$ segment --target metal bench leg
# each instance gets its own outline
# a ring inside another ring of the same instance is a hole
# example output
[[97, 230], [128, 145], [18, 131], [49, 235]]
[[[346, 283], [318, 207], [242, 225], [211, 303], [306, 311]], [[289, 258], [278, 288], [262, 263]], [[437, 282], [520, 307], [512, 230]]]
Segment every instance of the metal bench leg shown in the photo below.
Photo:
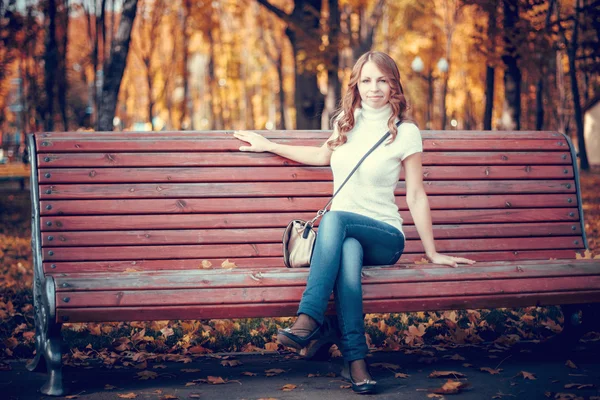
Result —
[[34, 306], [36, 329], [36, 356], [27, 366], [27, 370], [39, 372], [48, 371], [48, 379], [41, 389], [42, 394], [53, 396], [61, 396], [65, 394], [62, 378], [61, 324], [54, 322], [55, 318], [55, 290], [53, 278], [47, 277], [44, 286], [39, 282], [34, 282]]

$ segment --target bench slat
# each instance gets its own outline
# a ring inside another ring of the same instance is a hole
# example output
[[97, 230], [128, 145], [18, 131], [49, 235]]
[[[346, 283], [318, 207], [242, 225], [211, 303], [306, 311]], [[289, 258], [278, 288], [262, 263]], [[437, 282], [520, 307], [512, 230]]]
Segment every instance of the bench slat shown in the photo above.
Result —
[[[99, 273], [106, 272], [117, 273], [129, 270], [134, 271], [143, 271], [192, 270], [203, 269], [201, 262], [205, 260], [211, 263], [213, 269], [219, 269], [224, 259], [222, 258], [155, 260], [140, 259], [134, 260], [93, 261], [45, 262], [43, 266], [45, 272], [54, 275], [65, 273]], [[581, 249], [574, 249], [530, 250], [525, 250], [509, 252], [453, 252], [449, 254], [461, 257], [469, 257], [479, 262], [503, 261], [518, 262], [532, 260], [547, 260], [551, 259], [565, 260], [574, 259], [576, 252], [582, 253]], [[262, 270], [267, 270], [284, 267], [282, 257], [258, 257], [246, 258], [228, 257], [229, 260], [237, 265], [239, 269], [252, 268]], [[424, 259], [423, 253], [404, 253], [397, 264], [402, 265], [413, 263]], [[410, 268], [420, 268], [424, 265], [417, 265]]]
[[[83, 292], [65, 292], [56, 296], [57, 308], [83, 307], [140, 306], [247, 304], [252, 303], [285, 302], [299, 301], [306, 285], [286, 287], [284, 291], [279, 287], [251, 287], [219, 289], [205, 288], [166, 290], [132, 290]], [[558, 278], [550, 277], [527, 279], [491, 279], [483, 281], [425, 282], [413, 283], [379, 283], [375, 285], [363, 284], [363, 300], [375, 300], [432, 297], [448, 297], [472, 295], [542, 293], [561, 291], [592, 291], [597, 289], [600, 295], [600, 276], [585, 276], [581, 277], [563, 276]], [[63, 301], [65, 297], [69, 298], [68, 302]]]
[[[38, 147], [41, 152], [59, 153], [64, 152], [115, 152], [120, 151], [139, 152], [156, 151], [160, 152], [169, 151], [190, 152], [188, 151], [209, 152], [221, 151], [228, 152], [238, 152], [243, 142], [236, 139], [202, 138], [191, 140], [185, 137], [177, 138], [157, 135], [156, 137], [146, 138], [120, 138], [100, 137], [84, 139], [80, 138], [60, 138], [46, 139], [38, 138]], [[526, 150], [549, 151], [564, 151], [568, 149], [568, 144], [565, 138], [549, 139], [506, 139], [502, 140], [490, 139], [471, 139], [429, 138], [424, 135], [423, 142], [424, 151], [472, 151], [476, 150], [485, 151], [522, 151]], [[282, 144], [290, 144], [308, 146], [320, 146], [324, 144], [324, 139], [297, 138], [299, 139], [284, 138], [277, 141]]]
[[[202, 270], [123, 273], [118, 275], [107, 273], [56, 275], [55, 279], [58, 293], [69, 292], [139, 290], [168, 290], [181, 289], [271, 287], [305, 286], [309, 269], [272, 268], [271, 270], [250, 271], [246, 269], [226, 270]], [[530, 279], [546, 277], [587, 276], [600, 276], [599, 261], [589, 260], [578, 261], [558, 260], [507, 262], [480, 263], [476, 266], [466, 266], [457, 269], [436, 265], [411, 265], [407, 268], [399, 267], [371, 267], [363, 269], [362, 280], [364, 284], [442, 282], [464, 282], [476, 280], [523, 279]]]
[[[73, 139], [95, 140], [105, 138], [147, 138], [151, 139], [165, 136], [183, 138], [190, 140], [209, 138], [217, 138], [226, 139], [232, 137], [234, 130], [216, 130], [212, 131], [169, 131], [153, 132], [135, 131], [119, 132], [115, 131], [105, 132], [47, 132], [36, 135], [36, 139], [75, 138]], [[554, 131], [484, 131], [462, 130], [443, 131], [435, 130], [423, 130], [422, 136], [428, 138], [448, 138], [461, 140], [486, 138], [499, 140], [504, 139], [511, 139], [515, 137], [523, 137], [529, 139], [563, 139], [564, 135]], [[253, 130], [268, 138], [304, 138], [308, 137], [326, 139], [332, 134], [332, 130]]]
[[[256, 183], [242, 182], [240, 183], [185, 183], [173, 184], [169, 183], [151, 184], [109, 184], [101, 185], [85, 184], [71, 185], [67, 184], [47, 185], [40, 185], [40, 199], [44, 200], [53, 199], [134, 198], [196, 197], [200, 198], [213, 197], [271, 197], [274, 193], [280, 196], [294, 196], [300, 193], [304, 196], [331, 196], [331, 182], [263, 182]], [[443, 194], [500, 194], [513, 193], [517, 194], [560, 193], [575, 193], [576, 186], [573, 180], [525, 180], [495, 181], [424, 181], [427, 193], [432, 195]], [[400, 195], [405, 193], [405, 182], [399, 182], [395, 194]]]
[[[45, 231], [52, 231], [117, 230], [167, 229], [268, 228], [268, 227], [283, 228], [293, 219], [312, 219], [317, 212], [307, 212], [285, 213], [274, 212], [270, 213], [206, 214], [194, 214], [130, 215], [125, 218], [119, 215], [107, 216], [57, 216], [41, 217], [41, 223]], [[434, 224], [495, 223], [567, 221], [574, 222], [579, 220], [578, 208], [536, 208], [534, 209], [432, 210], [431, 215]], [[412, 215], [408, 212], [403, 212], [404, 224], [413, 224]]]
[[[174, 245], [189, 244], [278, 243], [282, 237], [282, 228], [241, 229], [212, 229], [200, 230], [196, 229], [176, 230], [138, 230], [116, 231], [82, 231], [64, 232], [56, 234], [52, 233], [42, 235], [42, 246], [62, 247], [73, 246], [147, 245], [170, 244]], [[559, 236], [581, 235], [581, 226], [577, 223], [525, 223], [521, 224], [497, 224], [483, 225], [479, 224], [445, 225], [433, 225], [433, 231], [435, 239], [458, 239], [504, 237]], [[415, 226], [403, 226], [404, 233], [407, 239], [420, 239]]]
[[[249, 182], [288, 181], [332, 181], [331, 169], [327, 167], [256, 167], [250, 168], [228, 167], [221, 168], [211, 167], [206, 168], [180, 167], [171, 168], [138, 168], [64, 169], [39, 169], [39, 184], [71, 183], [137, 183], [160, 182], [168, 183], [187, 182]], [[503, 180], [518, 179], [570, 179], [574, 178], [572, 166], [528, 166], [441, 166], [423, 167], [423, 176], [429, 180], [455, 180], [459, 175], [463, 180], [499, 179]], [[404, 181], [404, 170], [399, 178]]]
[[[137, 214], [190, 213], [206, 213], [229, 212], [233, 210], [240, 212], [313, 211], [321, 208], [329, 201], [327, 197], [285, 197], [281, 198], [238, 198], [198, 199], [190, 198], [178, 199], [98, 200], [50, 200], [40, 202], [42, 216], [58, 215], [93, 215], [116, 214], [133, 215]], [[454, 196], [432, 195], [428, 197], [431, 210], [442, 209], [503, 209], [565, 207], [574, 206], [577, 202], [577, 197], [572, 194], [529, 195], [508, 194], [504, 195], [482, 195]], [[401, 211], [408, 211], [405, 196], [396, 196], [396, 202]]]
[[[260, 257], [269, 257], [282, 256], [282, 245], [278, 243], [254, 243], [250, 244], [238, 244], [180, 245], [118, 246], [87, 246], [83, 252], [81, 248], [73, 247], [47, 247], [43, 249], [43, 261], [82, 261], [105, 260], [165, 259], [178, 258]], [[448, 239], [440, 239], [436, 241], [436, 247], [439, 252], [458, 251], [501, 251], [582, 248], [584, 247], [582, 237], [576, 236], [563, 237], [563, 236], [552, 237], [473, 239], [463, 241]], [[407, 240], [405, 249], [407, 253], [423, 252], [423, 247], [420, 240]]]
[[[241, 318], [262, 317], [284, 317], [297, 314], [298, 302], [289, 303], [270, 303], [241, 305], [195, 306], [196, 305], [149, 307], [115, 307], [56, 309], [56, 320], [62, 322], [66, 321], [73, 322], [87, 322], [91, 320], [101, 322], [133, 321], [183, 319]], [[440, 298], [436, 297], [415, 299], [369, 300], [364, 302], [364, 313], [406, 312], [466, 309], [479, 309], [503, 307], [543, 306], [565, 304], [574, 304], [594, 302], [600, 302], [600, 294], [596, 291], [559, 291], [554, 292], [522, 294], [518, 295], [510, 294], [499, 294], [475, 296], [463, 296]], [[335, 307], [331, 303], [328, 308], [328, 312], [335, 313]]]
[[[173, 166], [200, 167], [228, 167], [301, 165], [298, 163], [266, 153], [207, 153], [193, 152], [167, 153], [115, 153], [41, 153], [37, 156], [39, 168], [76, 167], [167, 167]], [[451, 152], [432, 151], [423, 154], [423, 165], [568, 165], [572, 165], [571, 152], [537, 152], [493, 152], [489, 151], [471, 152]]]

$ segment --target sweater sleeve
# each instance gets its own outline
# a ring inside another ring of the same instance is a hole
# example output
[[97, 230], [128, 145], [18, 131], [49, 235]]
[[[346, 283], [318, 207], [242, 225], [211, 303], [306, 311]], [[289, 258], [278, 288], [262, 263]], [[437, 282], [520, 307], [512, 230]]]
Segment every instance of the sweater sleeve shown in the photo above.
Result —
[[420, 131], [417, 126], [411, 123], [405, 123], [400, 125], [399, 130], [399, 137], [401, 144], [401, 151], [400, 158], [402, 161], [409, 156], [416, 153], [424, 151], [423, 150], [422, 140]]

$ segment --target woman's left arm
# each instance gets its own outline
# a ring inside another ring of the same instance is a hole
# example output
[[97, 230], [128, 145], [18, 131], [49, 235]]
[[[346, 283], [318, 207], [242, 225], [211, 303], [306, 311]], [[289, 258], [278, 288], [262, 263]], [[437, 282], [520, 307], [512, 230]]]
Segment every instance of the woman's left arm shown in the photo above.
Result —
[[473, 264], [476, 262], [466, 258], [456, 257], [440, 254], [436, 251], [433, 235], [432, 223], [430, 209], [427, 196], [423, 184], [422, 159], [422, 153], [418, 152], [407, 157], [402, 161], [405, 171], [406, 197], [407, 203], [419, 235], [423, 244], [427, 258], [433, 263], [457, 267], [458, 263]]

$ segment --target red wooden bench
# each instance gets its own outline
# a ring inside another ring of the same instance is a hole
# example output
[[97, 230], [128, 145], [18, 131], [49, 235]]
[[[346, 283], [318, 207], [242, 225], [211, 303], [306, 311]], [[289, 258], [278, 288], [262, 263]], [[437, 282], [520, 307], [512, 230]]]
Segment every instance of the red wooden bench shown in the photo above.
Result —
[[[306, 167], [273, 155], [238, 152], [241, 143], [228, 132], [183, 132], [117, 133], [69, 132], [36, 134], [28, 137], [32, 163], [33, 245], [35, 276], [34, 286], [37, 353], [29, 368], [34, 370], [46, 362], [50, 377], [41, 392], [52, 395], [62, 395], [60, 327], [63, 322], [113, 321], [294, 316], [307, 276], [307, 269], [287, 269], [283, 267], [281, 238], [284, 226], [293, 218], [309, 218], [325, 203], [333, 188], [329, 167]], [[564, 135], [551, 132], [485, 132], [423, 131], [424, 137], [424, 175], [431, 206], [437, 247], [441, 252], [467, 256], [478, 261], [477, 265], [451, 268], [419, 263], [424, 253], [405, 201], [403, 180], [397, 186], [397, 202], [405, 219], [406, 251], [396, 267], [366, 269], [364, 273], [365, 312], [385, 312], [575, 304], [600, 302], [600, 261], [575, 260], [575, 254], [587, 249], [577, 171], [572, 144]], [[318, 131], [272, 131], [265, 135], [285, 143], [321, 145], [330, 133]]]

